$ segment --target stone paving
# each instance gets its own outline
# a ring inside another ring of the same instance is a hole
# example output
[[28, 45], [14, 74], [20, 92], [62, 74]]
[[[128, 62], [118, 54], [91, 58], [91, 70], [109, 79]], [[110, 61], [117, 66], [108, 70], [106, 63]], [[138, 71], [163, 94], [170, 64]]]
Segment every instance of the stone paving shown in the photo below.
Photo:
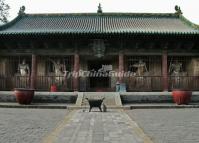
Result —
[[99, 112], [98, 109], [94, 109], [93, 112], [83, 111], [82, 109], [78, 110], [71, 110], [71, 111], [63, 109], [30, 109], [0, 108], [0, 143], [72, 143], [142, 143], [164, 143], [194, 143], [199, 142], [199, 114], [198, 109], [139, 109], [129, 110], [109, 109], [108, 112]]
[[199, 141], [199, 109], [195, 108], [191, 109], [138, 109], [125, 111], [131, 116], [131, 118], [137, 122], [139, 126], [143, 129], [145, 133], [151, 137], [154, 142], [159, 143], [198, 143]]
[[67, 110], [60, 110], [52, 109], [54, 110], [44, 109], [26, 109], [4, 108], [0, 108], [0, 143], [38, 143], [45, 137], [47, 133], [51, 132], [64, 117], [68, 114]]
[[70, 111], [62, 109], [28, 109], [6, 108], [0, 108], [0, 143], [64, 143], [118, 143], [122, 142], [129, 143], [142, 143], [146, 140], [150, 141], [140, 129], [135, 122], [132, 121], [126, 113], [121, 110], [109, 110], [109, 112], [99, 112], [98, 109], [93, 109], [94, 112], [90, 112], [81, 110], [74, 110]]
[[120, 110], [114, 110], [107, 112], [83, 112], [83, 110], [77, 110], [72, 116], [68, 123], [63, 124], [56, 129], [51, 133], [49, 135], [45, 140], [44, 142], [48, 142], [63, 143], [142, 143], [147, 140], [147, 143], [151, 142], [149, 138], [142, 132], [135, 122], [134, 122], [130, 119], [126, 113]]

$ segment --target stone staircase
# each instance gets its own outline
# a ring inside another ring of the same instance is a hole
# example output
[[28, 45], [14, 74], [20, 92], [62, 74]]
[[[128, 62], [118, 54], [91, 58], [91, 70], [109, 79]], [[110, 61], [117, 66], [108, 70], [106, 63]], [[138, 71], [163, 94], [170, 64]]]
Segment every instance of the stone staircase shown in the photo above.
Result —
[[122, 105], [120, 95], [118, 92], [78, 92], [78, 97], [76, 103], [77, 106], [89, 106], [88, 101], [87, 102], [86, 98], [91, 99], [100, 99], [105, 98], [103, 102], [106, 106], [110, 107], [110, 106], [114, 107], [112, 106], [117, 107], [121, 107]]

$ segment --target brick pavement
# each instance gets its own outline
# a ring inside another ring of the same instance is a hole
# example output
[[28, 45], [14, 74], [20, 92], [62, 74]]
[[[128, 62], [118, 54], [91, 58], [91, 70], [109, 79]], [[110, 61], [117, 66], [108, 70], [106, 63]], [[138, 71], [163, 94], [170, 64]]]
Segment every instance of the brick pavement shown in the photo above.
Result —
[[45, 137], [47, 133], [51, 132], [64, 117], [68, 114], [67, 110], [60, 110], [55, 109], [51, 110], [47, 109], [26, 109], [4, 108], [0, 108], [0, 143], [38, 143]]
[[112, 110], [109, 112], [83, 112], [83, 110], [77, 110], [71, 115], [70, 116], [72, 117], [67, 118], [52, 132], [44, 139], [44, 143], [67, 143], [102, 143], [123, 143], [121, 142], [130, 143], [151, 143], [150, 139], [145, 135], [135, 122], [130, 119], [126, 113], [121, 110]]
[[40, 143], [38, 142], [47, 143], [83, 143], [118, 143], [122, 142], [129, 143], [140, 143], [144, 142], [150, 143], [149, 139], [140, 129], [135, 122], [131, 120], [127, 114], [121, 110], [109, 110], [109, 112], [99, 112], [94, 110], [94, 112], [83, 112], [83, 110], [74, 110], [70, 111], [62, 109], [27, 109], [5, 108], [0, 108], [0, 143]]
[[199, 141], [199, 111], [196, 107], [191, 109], [142, 109], [128, 110], [127, 112], [139, 125], [144, 131], [145, 133], [151, 137], [154, 142], [159, 143], [198, 143]]
[[109, 110], [109, 112], [97, 112], [94, 108], [94, 112], [83, 112], [83, 110], [78, 110], [70, 111], [62, 109], [56, 110], [58, 109], [18, 109], [0, 108], [0, 143], [40, 143], [38, 142], [46, 143], [60, 143], [64, 142], [71, 143], [111, 143], [117, 143], [121, 142], [130, 143], [140, 143], [144, 142], [147, 143], [151, 142], [150, 137], [154, 142], [161, 143], [194, 143], [199, 142], [199, 114], [198, 109], [137, 109], [124, 111], [122, 110]]

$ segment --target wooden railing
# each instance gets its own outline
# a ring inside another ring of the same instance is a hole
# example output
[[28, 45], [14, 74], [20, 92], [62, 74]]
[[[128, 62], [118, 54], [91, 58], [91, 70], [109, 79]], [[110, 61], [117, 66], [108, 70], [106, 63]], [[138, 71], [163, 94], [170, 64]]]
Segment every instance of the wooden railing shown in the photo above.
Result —
[[[56, 84], [58, 91], [72, 91], [72, 78], [66, 78], [63, 76], [37, 76], [36, 81], [36, 90], [45, 91], [49, 91], [51, 86]], [[0, 77], [0, 90], [13, 90], [15, 88], [29, 88], [30, 86], [30, 77], [28, 76], [8, 76], [6, 77]]]
[[127, 84], [127, 90], [130, 91], [160, 91], [164, 88], [161, 87], [163, 87], [162, 82], [162, 76], [132, 76], [134, 77], [129, 77], [125, 79], [125, 80]]
[[[162, 76], [133, 76], [135, 77], [131, 77], [125, 78], [124, 82], [126, 82], [127, 87], [127, 91], [162, 91], [163, 89], [163, 80]], [[56, 85], [58, 89], [58, 91], [72, 91], [72, 77], [70, 78], [66, 78], [63, 76], [37, 76], [36, 83], [36, 90], [45, 91], [49, 91], [52, 85]], [[168, 86], [169, 90], [176, 89], [183, 89], [187, 90], [198, 91], [199, 89], [199, 76], [170, 76], [168, 78]], [[12, 90], [15, 88], [28, 88], [30, 85], [30, 77], [26, 76], [0, 76], [0, 90]], [[87, 82], [81, 82], [81, 80], [80, 79], [80, 84], [84, 85]], [[90, 85], [85, 85], [85, 86], [89, 86]], [[85, 87], [85, 91], [87, 88]]]
[[171, 90], [174, 89], [179, 89], [190, 90], [195, 91], [199, 90], [199, 76], [170, 76], [168, 80], [169, 89]]
[[[126, 79], [127, 85], [127, 90], [130, 91], [162, 91], [163, 89], [163, 80], [162, 76], [134, 76], [136, 77], [131, 77]], [[195, 91], [199, 90], [199, 76], [169, 76], [168, 79], [168, 88], [171, 92], [172, 89], [181, 89]]]
[[39, 90], [49, 90], [51, 86], [52, 85], [56, 85], [59, 92], [60, 91], [72, 91], [72, 78], [67, 78], [63, 76], [37, 76], [37, 81], [36, 86], [37, 84], [36, 89]]

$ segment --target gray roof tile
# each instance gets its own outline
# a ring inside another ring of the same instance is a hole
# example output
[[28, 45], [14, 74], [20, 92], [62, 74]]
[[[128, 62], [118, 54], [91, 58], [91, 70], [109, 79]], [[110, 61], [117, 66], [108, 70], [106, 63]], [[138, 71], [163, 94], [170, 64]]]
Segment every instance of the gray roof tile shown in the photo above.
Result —
[[156, 33], [163, 34], [161, 33], [170, 34], [199, 34], [199, 30], [195, 28], [182, 19], [179, 15], [173, 14], [131, 14], [125, 13], [127, 14], [117, 13], [104, 13], [102, 14], [37, 14], [28, 14], [20, 15], [13, 21], [4, 26], [0, 27], [0, 35], [9, 34], [22, 34], [53, 33], [63, 33], [67, 34], [70, 33], [74, 34], [79, 33], [88, 33], [107, 34], [111, 33], [115, 34], [128, 33], [152, 33], [150, 34]]

